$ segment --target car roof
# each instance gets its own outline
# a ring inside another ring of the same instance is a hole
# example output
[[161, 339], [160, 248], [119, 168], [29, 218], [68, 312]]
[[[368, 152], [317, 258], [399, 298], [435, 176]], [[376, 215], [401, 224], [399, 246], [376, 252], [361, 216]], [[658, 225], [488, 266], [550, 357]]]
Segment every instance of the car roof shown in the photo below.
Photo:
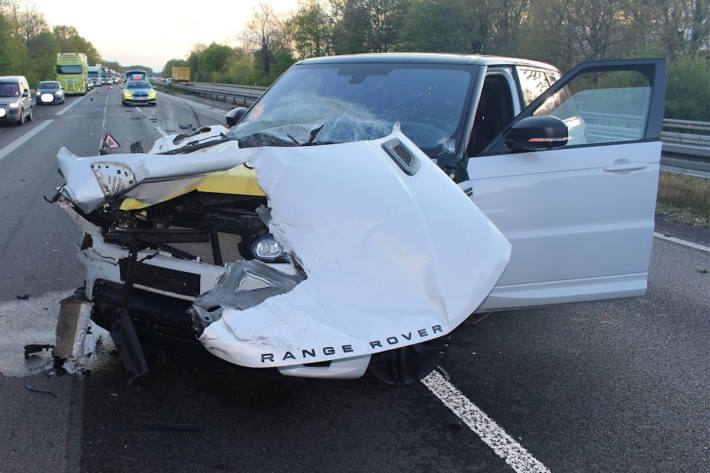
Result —
[[25, 80], [27, 79], [23, 76], [0, 76], [0, 81], [12, 81]]
[[542, 62], [519, 58], [473, 54], [426, 53], [369, 53], [361, 54], [322, 57], [307, 59], [296, 64], [334, 64], [357, 63], [384, 63], [431, 64], [451, 64], [492, 66], [499, 65], [524, 65], [548, 69], [559, 70], [555, 66]]

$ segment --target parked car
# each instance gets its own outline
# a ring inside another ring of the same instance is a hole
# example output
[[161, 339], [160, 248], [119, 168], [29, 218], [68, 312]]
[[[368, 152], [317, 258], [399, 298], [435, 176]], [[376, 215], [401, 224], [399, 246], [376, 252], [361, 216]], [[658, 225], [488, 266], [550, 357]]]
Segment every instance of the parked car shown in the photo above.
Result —
[[129, 80], [126, 84], [122, 94], [122, 104], [125, 106], [131, 104], [149, 104], [155, 106], [156, 104], [156, 93], [149, 81], [145, 80]]
[[[235, 109], [227, 115], [227, 124], [159, 138], [148, 154], [79, 158], [64, 150], [57, 157], [65, 184], [56, 198], [85, 233], [81, 256], [87, 269], [84, 288], [62, 306], [61, 320], [81, 320], [81, 313], [112, 332], [125, 356], [121, 357], [133, 377], [145, 373], [144, 351], [163, 348], [196, 354], [208, 352], [235, 365], [273, 370], [287, 376], [356, 379], [368, 370], [389, 384], [411, 384], [435, 368], [449, 345], [448, 335], [474, 311], [486, 311], [642, 295], [646, 291], [661, 148], [660, 136], [665, 86], [665, 62], [661, 59], [619, 60], [582, 63], [563, 75], [551, 64], [502, 57], [431, 54], [373, 54], [310, 59], [295, 64], [249, 109]], [[60, 352], [69, 356], [78, 339], [68, 335]], [[85, 333], [75, 324], [68, 334]]]
[[63, 89], [61, 85], [58, 81], [41, 81], [36, 91], [35, 99], [36, 105], [48, 104], [52, 104], [56, 103], [61, 104], [65, 103], [65, 98]]
[[24, 76], [0, 76], [0, 122], [13, 122], [19, 125], [23, 125], [27, 121], [32, 121], [32, 99], [28, 82]]

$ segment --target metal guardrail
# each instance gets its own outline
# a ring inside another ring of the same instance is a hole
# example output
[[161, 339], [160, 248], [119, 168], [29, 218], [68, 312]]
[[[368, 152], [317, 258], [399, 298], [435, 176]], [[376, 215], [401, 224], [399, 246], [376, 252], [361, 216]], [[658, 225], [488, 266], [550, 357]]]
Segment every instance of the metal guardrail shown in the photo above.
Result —
[[[663, 131], [661, 135], [663, 146], [664, 159], [671, 161], [673, 166], [680, 167], [687, 167], [704, 171], [710, 171], [710, 122], [706, 122], [665, 118], [662, 123], [664, 129], [681, 131]], [[194, 94], [236, 105], [248, 106], [254, 103], [265, 91], [266, 87], [213, 83], [198, 83], [180, 84], [174, 83], [169, 86]], [[581, 112], [584, 117], [599, 135], [609, 136], [618, 139], [637, 139], [640, 131], [643, 126], [644, 118], [636, 115], [614, 115], [610, 125], [609, 116], [601, 117], [602, 114], [591, 112]]]
[[263, 93], [266, 89], [265, 87], [212, 83], [193, 83], [185, 84], [171, 83], [169, 87], [182, 90], [194, 94], [236, 105], [248, 106], [254, 103]]

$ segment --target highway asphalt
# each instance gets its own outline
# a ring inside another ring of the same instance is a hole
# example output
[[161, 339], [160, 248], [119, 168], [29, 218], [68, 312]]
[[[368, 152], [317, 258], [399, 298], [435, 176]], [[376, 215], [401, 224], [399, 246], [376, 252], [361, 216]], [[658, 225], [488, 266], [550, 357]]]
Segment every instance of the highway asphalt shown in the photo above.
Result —
[[90, 376], [46, 376], [42, 360], [26, 365], [20, 352], [27, 341], [51, 343], [57, 301], [82, 282], [82, 270], [75, 256], [80, 234], [60, 210], [44, 201], [61, 182], [54, 157], [60, 145], [81, 156], [97, 155], [100, 141], [108, 130], [126, 152], [132, 142], [141, 140], [146, 150], [160, 135], [220, 122], [228, 105], [159, 94], [157, 107], [121, 107], [119, 90], [103, 87], [81, 98], [70, 98], [64, 106], [35, 107], [35, 121], [22, 127], [0, 126], [0, 374], [0, 472], [331, 472], [448, 471], [473, 472], [544, 471], [563, 472], [710, 472], [710, 273], [710, 232], [659, 222], [659, 235], [671, 235], [696, 243], [694, 248], [655, 237], [647, 295], [642, 297], [472, 316], [457, 331], [437, 379], [433, 384], [457, 388], [457, 392], [436, 396], [436, 386], [419, 383], [402, 389], [385, 386], [370, 377], [347, 382], [274, 379], [238, 373], [219, 363], [197, 364], [164, 356], [154, 361], [145, 380], [130, 387], [112, 352]]

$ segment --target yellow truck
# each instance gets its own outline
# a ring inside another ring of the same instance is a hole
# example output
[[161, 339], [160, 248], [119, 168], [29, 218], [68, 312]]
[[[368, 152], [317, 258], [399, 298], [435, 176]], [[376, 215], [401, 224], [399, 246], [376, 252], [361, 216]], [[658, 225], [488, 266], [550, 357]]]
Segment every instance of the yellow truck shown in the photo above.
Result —
[[58, 53], [57, 56], [56, 68], [57, 80], [61, 83], [66, 95], [80, 94], [85, 95], [87, 91], [87, 84], [88, 64], [86, 55], [83, 53]]
[[190, 82], [190, 68], [181, 66], [172, 66], [172, 82]]

